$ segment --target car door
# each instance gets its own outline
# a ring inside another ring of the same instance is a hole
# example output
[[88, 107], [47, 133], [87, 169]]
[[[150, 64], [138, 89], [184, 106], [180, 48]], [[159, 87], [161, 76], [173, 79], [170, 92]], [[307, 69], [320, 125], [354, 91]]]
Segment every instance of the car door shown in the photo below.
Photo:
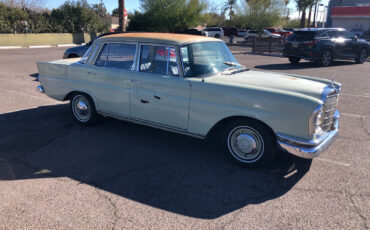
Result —
[[358, 43], [356, 39], [355, 40], [355, 36], [353, 33], [346, 31], [340, 31], [342, 32], [342, 36], [344, 37], [346, 41], [344, 49], [344, 55], [347, 57], [351, 58], [356, 56], [359, 52]]
[[101, 47], [100, 51], [92, 67], [88, 71], [88, 78], [94, 82], [88, 86], [95, 96], [97, 100], [100, 112], [121, 116], [130, 116], [129, 98], [131, 85], [129, 83], [130, 75], [134, 70], [137, 45], [136, 43], [103, 43]]
[[188, 81], [179, 75], [178, 57], [176, 48], [171, 46], [143, 44], [140, 47], [140, 53], [138, 65], [138, 71], [132, 77], [131, 81], [132, 85], [130, 93], [130, 100], [131, 118], [139, 120], [182, 130], [186, 130], [188, 123], [188, 113], [190, 98], [190, 85]]

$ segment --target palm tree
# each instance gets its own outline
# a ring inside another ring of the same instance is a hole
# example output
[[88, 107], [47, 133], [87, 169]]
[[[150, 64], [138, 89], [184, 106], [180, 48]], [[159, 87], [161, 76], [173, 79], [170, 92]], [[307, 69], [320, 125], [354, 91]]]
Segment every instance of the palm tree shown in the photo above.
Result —
[[233, 14], [234, 16], [234, 9], [238, 7], [237, 2], [237, 0], [227, 0], [223, 7], [222, 13], [225, 14], [226, 11], [229, 11], [229, 16], [231, 21]]
[[312, 5], [314, 5], [315, 1], [316, 0], [295, 0], [297, 5], [297, 7], [302, 13], [300, 24], [300, 27], [303, 28], [305, 27], [306, 19], [306, 11], [311, 5], [311, 11], [312, 9]]

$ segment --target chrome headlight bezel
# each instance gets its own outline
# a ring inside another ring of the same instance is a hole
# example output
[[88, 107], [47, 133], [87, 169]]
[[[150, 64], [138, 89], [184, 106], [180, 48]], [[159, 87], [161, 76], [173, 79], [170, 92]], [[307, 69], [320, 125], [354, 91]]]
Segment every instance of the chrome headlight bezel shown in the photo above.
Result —
[[321, 128], [322, 119], [323, 109], [323, 104], [320, 104], [314, 111], [311, 115], [309, 119], [309, 134], [314, 136], [316, 137], [320, 136], [324, 133], [322, 129]]

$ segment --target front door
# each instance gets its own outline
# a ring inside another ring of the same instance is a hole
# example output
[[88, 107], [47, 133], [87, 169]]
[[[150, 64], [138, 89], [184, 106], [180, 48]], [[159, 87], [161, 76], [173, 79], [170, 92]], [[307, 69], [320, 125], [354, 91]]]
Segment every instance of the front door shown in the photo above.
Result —
[[188, 123], [188, 113], [190, 98], [190, 85], [187, 80], [179, 76], [179, 69], [177, 53], [175, 47], [171, 47], [156, 45], [141, 45], [140, 50], [140, 54], [138, 66], [139, 72], [134, 73], [130, 80], [131, 85], [130, 98], [130, 105], [131, 117], [142, 121], [177, 129], [186, 130]]

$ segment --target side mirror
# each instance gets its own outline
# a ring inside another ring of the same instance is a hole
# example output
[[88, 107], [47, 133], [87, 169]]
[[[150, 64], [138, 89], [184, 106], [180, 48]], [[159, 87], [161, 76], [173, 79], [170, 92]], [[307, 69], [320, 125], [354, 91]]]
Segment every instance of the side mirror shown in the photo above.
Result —
[[358, 40], [358, 36], [354, 36], [352, 39], [352, 40], [357, 41]]

